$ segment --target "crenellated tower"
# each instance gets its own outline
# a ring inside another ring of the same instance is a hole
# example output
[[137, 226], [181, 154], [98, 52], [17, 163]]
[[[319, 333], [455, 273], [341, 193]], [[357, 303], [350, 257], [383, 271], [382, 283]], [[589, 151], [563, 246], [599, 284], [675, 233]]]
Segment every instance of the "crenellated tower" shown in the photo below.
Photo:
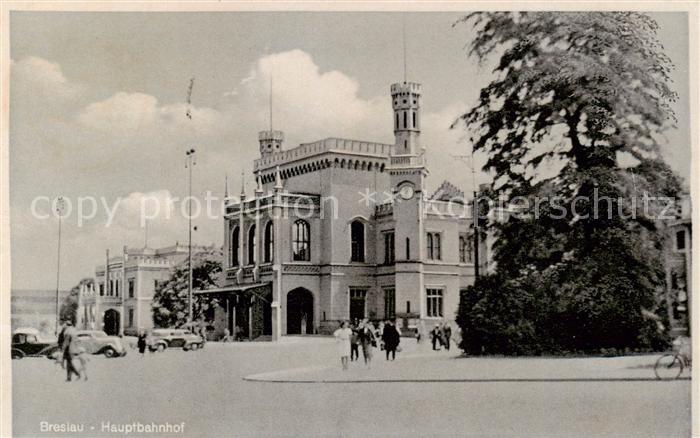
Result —
[[403, 82], [391, 84], [391, 93], [394, 116], [395, 150], [395, 154], [402, 155], [417, 154], [420, 149], [420, 111], [421, 85], [413, 82]]
[[266, 130], [259, 132], [260, 153], [262, 157], [264, 157], [272, 154], [281, 151], [284, 138], [283, 132], [278, 130]]

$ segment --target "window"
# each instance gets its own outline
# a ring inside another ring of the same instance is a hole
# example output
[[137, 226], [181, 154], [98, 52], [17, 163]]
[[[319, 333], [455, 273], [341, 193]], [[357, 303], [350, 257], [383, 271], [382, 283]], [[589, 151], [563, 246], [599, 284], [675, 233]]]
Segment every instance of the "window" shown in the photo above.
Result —
[[351, 321], [359, 320], [366, 317], [365, 307], [367, 292], [367, 288], [350, 288], [349, 292], [350, 294], [350, 307], [349, 312]]
[[676, 249], [677, 251], [681, 251], [685, 250], [685, 230], [681, 230], [676, 232]]
[[157, 291], [159, 287], [159, 280], [155, 279], [154, 282], [154, 291]]
[[128, 325], [129, 327], [133, 327], [134, 325], [134, 310], [135, 309], [132, 308], [128, 309]]
[[426, 293], [427, 299], [427, 317], [443, 317], [443, 289], [427, 289]]
[[99, 283], [99, 294], [100, 296], [104, 296], [104, 283]]
[[414, 112], [416, 111], [412, 112], [412, 116], [413, 128], [416, 128], [416, 112]]
[[469, 236], [465, 234], [460, 234], [459, 241], [459, 259], [460, 263], [472, 263], [472, 244], [471, 240]]
[[395, 319], [396, 315], [395, 308], [396, 304], [395, 303], [395, 288], [385, 288], [384, 291], [384, 310], [385, 308], [384, 317], [386, 319]]
[[403, 128], [407, 128], [407, 113], [405, 110], [403, 113]]
[[274, 236], [273, 223], [270, 219], [267, 223], [265, 227], [264, 238], [264, 262], [269, 263], [273, 261], [274, 241]]
[[303, 220], [298, 220], [294, 223], [293, 234], [293, 261], [310, 261], [310, 237], [309, 224]]
[[365, 262], [365, 257], [364, 253], [365, 251], [364, 238], [365, 228], [364, 224], [358, 220], [354, 220], [351, 225], [351, 262]]
[[132, 278], [128, 279], [128, 297], [130, 298], [134, 298], [135, 285], [134, 280], [135, 279]]
[[384, 234], [384, 264], [393, 264], [395, 261], [394, 232], [388, 232]]
[[411, 305], [410, 301], [406, 301], [406, 314], [411, 313]]
[[120, 283], [119, 279], [116, 279], [115, 282], [115, 291], [114, 295], [118, 297], [120, 293]]
[[239, 266], [239, 258], [240, 230], [238, 226], [235, 226], [230, 234], [229, 249], [229, 267]]
[[428, 259], [433, 260], [441, 260], [441, 237], [440, 233], [427, 233], [427, 239]]
[[396, 113], [395, 118], [395, 125], [397, 131], [399, 128], [399, 115], [400, 114]]
[[405, 250], [406, 260], [410, 260], [411, 259], [410, 255], [410, 238], [407, 237], [405, 243]]
[[248, 264], [255, 264], [256, 260], [255, 258], [256, 244], [257, 243], [256, 228], [254, 224], [249, 228], [248, 237]]

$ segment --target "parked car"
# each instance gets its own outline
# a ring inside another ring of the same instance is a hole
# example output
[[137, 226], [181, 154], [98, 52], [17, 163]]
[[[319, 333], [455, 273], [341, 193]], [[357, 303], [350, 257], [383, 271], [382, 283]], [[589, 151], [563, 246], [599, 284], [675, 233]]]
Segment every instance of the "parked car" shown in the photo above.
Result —
[[151, 334], [149, 348], [153, 351], [162, 351], [168, 348], [183, 348], [184, 351], [201, 349], [204, 345], [204, 341], [201, 337], [192, 333], [191, 331], [182, 329], [154, 329]]
[[56, 338], [51, 337], [47, 337], [36, 329], [32, 328], [21, 328], [16, 330], [12, 336], [11, 345], [11, 359], [20, 359], [26, 357], [45, 357], [50, 358], [60, 350]]
[[115, 336], [108, 336], [105, 332], [97, 330], [82, 330], [77, 332], [78, 343], [90, 354], [102, 354], [108, 358], [125, 356], [127, 352], [119, 337]]

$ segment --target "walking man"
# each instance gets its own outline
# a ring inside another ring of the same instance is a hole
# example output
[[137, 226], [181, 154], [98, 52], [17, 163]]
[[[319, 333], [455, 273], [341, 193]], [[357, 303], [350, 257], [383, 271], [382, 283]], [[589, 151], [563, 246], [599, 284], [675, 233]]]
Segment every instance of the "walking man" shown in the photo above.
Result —
[[444, 330], [445, 346], [447, 351], [451, 350], [450, 349], [450, 341], [452, 332], [451, 331], [451, 327], [449, 323], [445, 323], [444, 326]]
[[382, 337], [384, 342], [384, 346], [386, 353], [386, 360], [389, 360], [390, 353], [392, 357], [391, 361], [395, 359], [396, 350], [400, 342], [400, 338], [399, 333], [393, 323], [389, 320], [384, 326]]
[[63, 351], [63, 360], [66, 365], [67, 377], [66, 381], [70, 382], [72, 379], [72, 374], [75, 374], [79, 380], [82, 374], [74, 367], [73, 357], [79, 355], [79, 347], [77, 337], [77, 333], [75, 329], [72, 325], [72, 321], [68, 320], [66, 322], [66, 328], [63, 333], [64, 334], [61, 347]]

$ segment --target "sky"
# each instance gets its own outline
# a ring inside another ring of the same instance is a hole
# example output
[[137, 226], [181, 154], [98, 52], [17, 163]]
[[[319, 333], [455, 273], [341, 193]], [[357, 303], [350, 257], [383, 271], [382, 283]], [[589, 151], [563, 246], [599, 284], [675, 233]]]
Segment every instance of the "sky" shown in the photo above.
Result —
[[[147, 237], [138, 212], [154, 198], [171, 207], [161, 209], [148, 224], [148, 243], [151, 248], [187, 241], [187, 221], [180, 212], [188, 189], [185, 150], [196, 148], [197, 163], [193, 170], [193, 195], [203, 198], [206, 191], [221, 198], [227, 174], [231, 193], [240, 193], [242, 172], [246, 173], [247, 191], [252, 194], [252, 161], [259, 156], [257, 132], [269, 127], [269, 77], [273, 78], [273, 125], [285, 133], [284, 149], [332, 136], [393, 144], [390, 84], [404, 80], [403, 25], [406, 33], [406, 78], [422, 84], [422, 141], [431, 173], [426, 184], [431, 192], [446, 178], [467, 192], [472, 191], [472, 179], [467, 164], [452, 157], [471, 153], [463, 129], [449, 129], [453, 121], [475, 104], [480, 89], [492, 79], [492, 65], [480, 65], [464, 51], [474, 32], [466, 25], [452, 26], [463, 14], [455, 13], [289, 12], [110, 12], [12, 12], [10, 19], [11, 92], [10, 97], [10, 199], [12, 288], [55, 289], [58, 222], [50, 213], [49, 201], [63, 195], [73, 209], [61, 223], [61, 288], [69, 288], [94, 274], [95, 266], [103, 262], [106, 248], [116, 255], [124, 245], [142, 247]], [[685, 13], [654, 13], [660, 25], [659, 38], [676, 67], [672, 77], [680, 99], [673, 105], [679, 121], [661, 148], [666, 161], [687, 181], [690, 173], [687, 18]], [[223, 219], [195, 218], [194, 244], [222, 244]], [[194, 77], [190, 118], [186, 117], [189, 80]], [[476, 182], [489, 182], [489, 176], [479, 171]], [[86, 220], [77, 219], [79, 202]], [[478, 168], [485, 157], [476, 156]]]

